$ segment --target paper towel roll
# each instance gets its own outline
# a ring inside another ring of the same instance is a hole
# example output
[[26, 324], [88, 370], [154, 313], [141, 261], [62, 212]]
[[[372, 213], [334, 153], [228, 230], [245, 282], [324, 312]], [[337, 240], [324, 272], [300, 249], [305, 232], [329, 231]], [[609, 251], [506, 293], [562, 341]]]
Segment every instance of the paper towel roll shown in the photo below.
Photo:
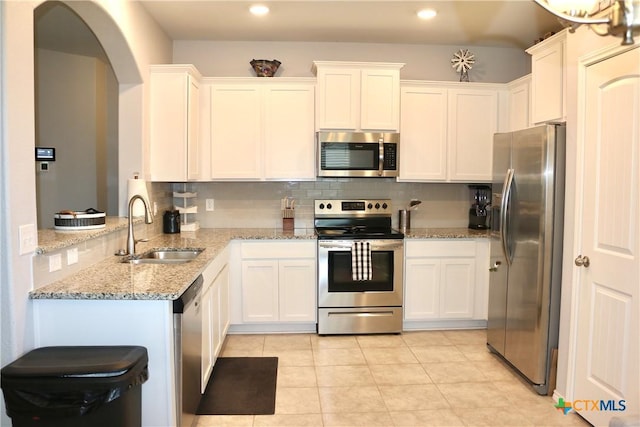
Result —
[[[137, 194], [143, 197], [151, 209], [147, 188], [146, 181], [138, 178], [139, 179], [128, 179], [128, 196], [127, 201], [130, 201], [133, 196]], [[135, 200], [133, 207], [133, 217], [145, 216], [145, 211], [144, 204], [139, 200]]]

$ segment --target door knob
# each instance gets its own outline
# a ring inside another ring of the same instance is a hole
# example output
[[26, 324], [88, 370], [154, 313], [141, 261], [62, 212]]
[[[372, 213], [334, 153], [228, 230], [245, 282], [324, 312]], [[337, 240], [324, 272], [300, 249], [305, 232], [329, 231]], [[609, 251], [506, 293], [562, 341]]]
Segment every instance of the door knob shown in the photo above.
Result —
[[590, 260], [588, 256], [586, 256], [578, 255], [578, 256], [574, 261], [575, 265], [579, 267], [589, 267], [590, 265]]
[[493, 266], [489, 268], [489, 271], [492, 272], [496, 272], [501, 264], [501, 261], [496, 261]]

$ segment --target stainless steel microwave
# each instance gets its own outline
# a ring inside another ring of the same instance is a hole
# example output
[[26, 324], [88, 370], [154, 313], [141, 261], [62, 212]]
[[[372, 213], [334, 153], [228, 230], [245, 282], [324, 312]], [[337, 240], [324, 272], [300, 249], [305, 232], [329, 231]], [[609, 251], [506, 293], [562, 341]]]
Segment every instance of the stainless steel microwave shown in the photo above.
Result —
[[398, 177], [399, 133], [363, 132], [317, 132], [318, 164], [317, 176], [322, 177]]

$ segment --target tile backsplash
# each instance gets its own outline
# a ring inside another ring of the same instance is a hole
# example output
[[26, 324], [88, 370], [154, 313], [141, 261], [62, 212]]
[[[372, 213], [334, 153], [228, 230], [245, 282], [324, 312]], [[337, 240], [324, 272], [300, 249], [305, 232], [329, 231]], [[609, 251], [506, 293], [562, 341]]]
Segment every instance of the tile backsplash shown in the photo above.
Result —
[[[277, 228], [282, 226], [280, 207], [281, 199], [285, 197], [296, 199], [295, 228], [313, 228], [313, 200], [326, 198], [347, 199], [370, 198], [391, 199], [394, 212], [407, 206], [411, 199], [418, 199], [423, 202], [412, 214], [411, 224], [413, 228], [434, 227], [467, 227], [470, 202], [468, 184], [446, 183], [400, 183], [391, 178], [372, 179], [360, 178], [337, 178], [306, 182], [222, 182], [190, 183], [190, 190], [198, 193], [196, 218], [202, 228], [233, 228], [237, 227], [260, 228]], [[214, 199], [214, 211], [205, 211], [205, 199]], [[393, 214], [393, 226], [397, 227], [397, 213]]]

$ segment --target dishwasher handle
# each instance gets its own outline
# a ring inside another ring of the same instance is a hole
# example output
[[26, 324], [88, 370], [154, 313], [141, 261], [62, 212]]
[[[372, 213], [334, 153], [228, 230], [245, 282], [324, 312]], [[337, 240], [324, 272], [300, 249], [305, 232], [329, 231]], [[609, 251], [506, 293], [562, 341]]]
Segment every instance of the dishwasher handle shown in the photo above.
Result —
[[173, 301], [173, 314], [182, 314], [185, 310], [200, 294], [203, 284], [204, 280], [202, 275], [199, 275], [196, 279], [187, 289], [180, 297]]

